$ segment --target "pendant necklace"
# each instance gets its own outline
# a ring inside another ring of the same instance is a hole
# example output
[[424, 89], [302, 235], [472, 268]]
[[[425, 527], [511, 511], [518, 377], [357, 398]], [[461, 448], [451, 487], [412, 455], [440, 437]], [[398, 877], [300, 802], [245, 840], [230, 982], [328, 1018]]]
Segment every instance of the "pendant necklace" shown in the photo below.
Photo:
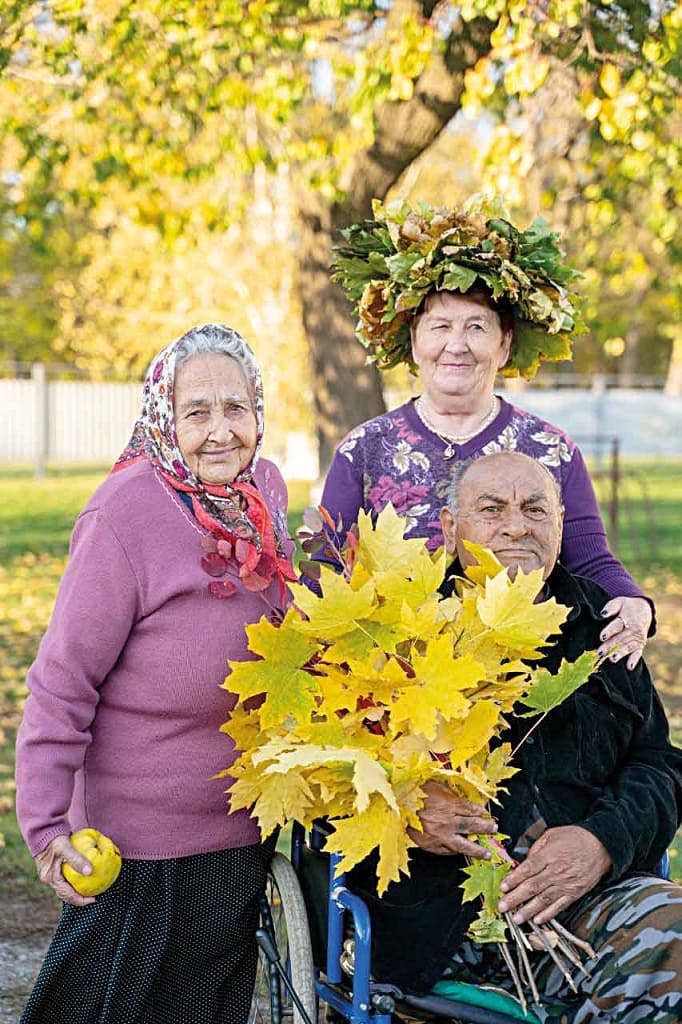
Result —
[[484, 420], [470, 433], [463, 435], [452, 435], [439, 431], [429, 420], [422, 408], [422, 395], [415, 401], [415, 408], [418, 416], [422, 423], [446, 445], [442, 458], [447, 460], [452, 458], [455, 452], [455, 445], [460, 445], [472, 439], [484, 430], [494, 419], [498, 411], [498, 401], [497, 396], [493, 395], [490, 408]]

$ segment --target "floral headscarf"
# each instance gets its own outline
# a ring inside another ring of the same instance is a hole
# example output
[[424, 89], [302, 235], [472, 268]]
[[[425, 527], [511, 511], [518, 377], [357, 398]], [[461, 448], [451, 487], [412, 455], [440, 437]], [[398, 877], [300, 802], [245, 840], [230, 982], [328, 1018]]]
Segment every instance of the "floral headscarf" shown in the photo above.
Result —
[[[171, 488], [189, 495], [196, 519], [210, 532], [204, 547], [208, 553], [201, 562], [208, 573], [219, 577], [225, 572], [230, 558], [235, 557], [239, 564], [239, 576], [249, 590], [265, 589], [276, 574], [280, 580], [296, 578], [289, 562], [278, 549], [269, 510], [252, 481], [262, 444], [264, 425], [262, 376], [254, 355], [247, 343], [236, 331], [224, 325], [209, 323], [191, 329], [162, 350], [151, 362], [144, 382], [142, 412], [135, 425], [131, 438], [112, 470], [117, 473], [144, 458], [153, 461]], [[204, 484], [194, 474], [183, 457], [177, 438], [174, 410], [174, 385], [178, 352], [195, 339], [210, 341], [210, 346], [196, 354], [217, 352], [233, 358], [244, 374], [253, 405], [257, 428], [255, 451], [248, 465], [228, 484], [217, 486]], [[229, 588], [223, 588], [223, 596], [229, 596]], [[215, 587], [212, 592], [219, 596]]]

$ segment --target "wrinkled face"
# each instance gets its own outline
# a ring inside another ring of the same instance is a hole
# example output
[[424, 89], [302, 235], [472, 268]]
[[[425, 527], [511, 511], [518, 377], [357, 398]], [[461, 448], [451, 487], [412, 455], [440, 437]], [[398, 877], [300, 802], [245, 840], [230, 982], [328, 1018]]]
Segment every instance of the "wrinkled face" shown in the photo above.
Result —
[[492, 393], [496, 373], [507, 360], [512, 340], [511, 331], [503, 331], [498, 313], [489, 306], [483, 296], [467, 295], [451, 292], [440, 292], [429, 297], [424, 311], [418, 318], [412, 331], [412, 355], [419, 368], [424, 392], [436, 400], [440, 396], [456, 396], [472, 393], [483, 396]]
[[254, 455], [257, 437], [257, 424], [252, 402], [243, 373], [234, 359], [225, 355], [211, 353], [192, 356], [177, 368], [174, 384], [174, 409], [176, 432], [180, 450], [188, 466], [203, 484], [218, 485], [229, 483], [248, 465]]
[[464, 567], [476, 561], [463, 545], [465, 539], [489, 548], [514, 577], [519, 565], [524, 573], [539, 569], [543, 569], [543, 579], [547, 578], [555, 564], [560, 550], [563, 525], [563, 512], [553, 480], [546, 469], [539, 462], [519, 453], [501, 453], [480, 458], [464, 475], [458, 487], [456, 522], [448, 508], [441, 511], [441, 520], [448, 552], [457, 554]]

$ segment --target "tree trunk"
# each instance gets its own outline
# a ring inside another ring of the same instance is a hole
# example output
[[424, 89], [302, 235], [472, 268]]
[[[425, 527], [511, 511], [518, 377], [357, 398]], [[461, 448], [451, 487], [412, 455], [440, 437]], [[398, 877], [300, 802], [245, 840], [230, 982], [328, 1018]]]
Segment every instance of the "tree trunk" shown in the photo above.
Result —
[[324, 201], [323, 196], [310, 192], [300, 206], [300, 243], [297, 278], [304, 327], [309, 344], [311, 379], [313, 383], [320, 470], [323, 475], [328, 468], [336, 446], [349, 428], [383, 411], [384, 407], [380, 378], [376, 367], [366, 361], [367, 353], [355, 337], [352, 310], [341, 289], [330, 280], [331, 247], [340, 209]]
[[682, 333], [674, 338], [671, 352], [664, 391], [666, 395], [678, 397], [682, 395]]
[[[459, 109], [466, 70], [488, 51], [492, 23], [484, 19], [455, 25], [443, 52], [435, 55], [416, 83], [410, 100], [383, 104], [375, 114], [375, 139], [369, 148], [357, 154], [344, 185], [344, 202], [327, 202], [319, 193], [305, 192], [298, 199], [301, 228], [297, 281], [303, 321], [309, 344], [319, 446], [320, 470], [325, 473], [339, 439], [353, 426], [385, 410], [380, 378], [375, 366], [366, 363], [366, 353], [354, 335], [354, 315], [339, 286], [329, 280], [329, 267], [332, 260], [332, 245], [340, 241], [339, 230], [360, 219], [371, 217], [371, 199], [383, 199], [404, 171], [432, 143]], [[425, 17], [430, 15], [435, 4], [424, 1], [415, 5]]]

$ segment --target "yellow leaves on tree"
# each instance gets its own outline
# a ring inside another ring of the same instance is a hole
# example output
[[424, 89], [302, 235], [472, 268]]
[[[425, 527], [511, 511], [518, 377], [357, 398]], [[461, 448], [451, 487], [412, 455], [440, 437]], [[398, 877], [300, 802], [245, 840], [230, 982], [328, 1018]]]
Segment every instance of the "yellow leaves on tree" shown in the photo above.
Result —
[[[473, 548], [479, 564], [468, 570], [455, 596], [438, 601], [437, 589], [444, 576], [445, 554], [431, 555], [421, 540], [403, 539], [404, 522], [390, 505], [379, 515], [374, 530], [370, 518], [361, 512], [357, 535], [341, 553], [341, 573], [322, 566], [319, 596], [302, 585], [291, 586], [294, 603], [279, 626], [264, 619], [247, 629], [250, 647], [257, 660], [232, 664], [225, 686], [241, 699], [224, 728], [242, 752], [230, 769], [230, 808], [252, 807], [265, 836], [293, 817], [309, 828], [316, 817], [328, 817], [336, 828], [326, 847], [342, 854], [342, 868], [349, 869], [378, 847], [378, 892], [409, 869], [409, 826], [418, 829], [426, 781], [434, 778], [464, 796], [484, 803], [495, 799], [499, 789], [513, 772], [510, 747], [495, 740], [505, 727], [504, 715], [516, 700], [533, 691], [535, 708], [543, 707], [534, 672], [521, 659], [538, 658], [569, 612], [552, 600], [536, 603], [542, 576], [519, 572], [514, 582], [489, 552]], [[571, 675], [571, 686], [578, 682], [582, 666]]]

